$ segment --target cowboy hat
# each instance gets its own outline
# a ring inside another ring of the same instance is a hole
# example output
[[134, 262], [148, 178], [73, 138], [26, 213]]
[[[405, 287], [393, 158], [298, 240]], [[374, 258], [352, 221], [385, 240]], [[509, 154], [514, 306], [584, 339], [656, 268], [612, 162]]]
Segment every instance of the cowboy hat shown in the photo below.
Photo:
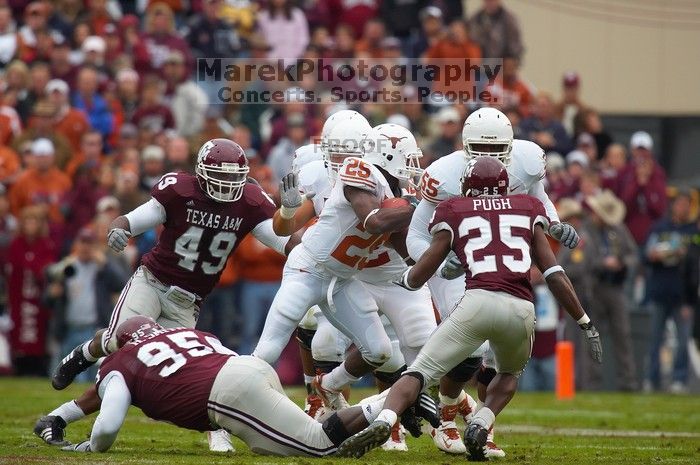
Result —
[[573, 217], [581, 216], [583, 211], [582, 212], [582, 207], [580, 202], [572, 198], [562, 198], [557, 204], [557, 209], [559, 216], [562, 221], [565, 221]]
[[597, 194], [586, 197], [586, 203], [593, 212], [606, 224], [610, 226], [615, 226], [621, 224], [625, 217], [626, 213], [626, 208], [623, 202], [616, 197], [610, 190], [605, 190]]

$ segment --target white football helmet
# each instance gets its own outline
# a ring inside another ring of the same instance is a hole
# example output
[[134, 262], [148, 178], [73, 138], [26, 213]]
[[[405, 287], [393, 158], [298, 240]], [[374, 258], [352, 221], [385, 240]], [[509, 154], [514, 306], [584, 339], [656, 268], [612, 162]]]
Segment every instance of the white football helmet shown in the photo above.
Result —
[[294, 156], [292, 162], [292, 172], [299, 172], [301, 168], [310, 162], [323, 159], [323, 155], [318, 144], [307, 144], [295, 149]]
[[419, 164], [422, 153], [412, 133], [406, 128], [395, 124], [388, 123], [375, 126], [363, 144], [365, 151], [364, 160], [385, 170], [392, 176], [398, 179], [402, 187], [406, 187], [411, 183], [415, 183], [416, 179], [421, 177], [422, 171]]
[[322, 142], [322, 150], [331, 181], [334, 182], [337, 177], [338, 172], [346, 157], [363, 157], [364, 153], [362, 143], [372, 129], [366, 119], [358, 113], [354, 112], [355, 114], [339, 122], [332, 127], [328, 134], [325, 148]]
[[511, 159], [510, 154], [512, 149], [513, 135], [512, 125], [506, 115], [495, 108], [485, 107], [470, 114], [465, 121], [462, 132], [462, 139], [465, 153], [468, 158], [483, 156], [490, 156], [498, 158], [505, 166], [509, 166]]
[[322, 152], [325, 152], [329, 144], [330, 131], [339, 123], [341, 123], [352, 118], [364, 118], [361, 114], [353, 110], [340, 110], [329, 116], [324, 123], [321, 133], [320, 140], [321, 138], [320, 144]]

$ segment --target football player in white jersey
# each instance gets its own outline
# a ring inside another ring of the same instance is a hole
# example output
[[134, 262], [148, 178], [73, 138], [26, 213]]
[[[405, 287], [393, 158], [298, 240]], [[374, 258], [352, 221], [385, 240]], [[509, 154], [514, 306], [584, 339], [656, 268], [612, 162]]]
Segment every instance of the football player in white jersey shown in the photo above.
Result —
[[[438, 203], [443, 200], [460, 195], [460, 176], [470, 158], [481, 156], [495, 156], [506, 165], [511, 182], [509, 194], [529, 194], [539, 199], [543, 204], [549, 218], [548, 230], [550, 235], [568, 247], [574, 248], [578, 242], [578, 235], [571, 225], [560, 222], [555, 207], [545, 192], [542, 180], [545, 174], [545, 154], [537, 144], [522, 140], [513, 140], [513, 131], [509, 120], [502, 112], [493, 108], [482, 108], [472, 113], [465, 122], [462, 135], [464, 150], [456, 151], [433, 162], [423, 173], [420, 188], [422, 199], [414, 214], [406, 241], [410, 256], [416, 261], [427, 249], [431, 241], [428, 225]], [[441, 382], [440, 393], [442, 423], [439, 429], [431, 431], [437, 447], [449, 453], [465, 453], [465, 448], [454, 421], [457, 414], [467, 417], [470, 411], [466, 395], [462, 389], [465, 382], [479, 369], [478, 377], [480, 398], [485, 394], [485, 388], [495, 373], [494, 367], [481, 367], [480, 358], [489, 352], [487, 343], [470, 358], [450, 372]], [[456, 256], [451, 256], [428, 283], [435, 304], [442, 318], [446, 318], [464, 293], [463, 282], [453, 279], [461, 274]], [[490, 456], [501, 457], [506, 454], [493, 443], [493, 432], [491, 431], [488, 446]]]
[[[282, 285], [272, 305], [262, 335], [253, 354], [269, 362], [275, 362], [293, 330], [311, 306], [318, 305], [329, 320], [346, 335], [353, 340], [361, 355], [355, 358], [348, 358], [342, 366], [342, 380], [338, 382], [341, 387], [354, 382], [362, 375], [386, 362], [391, 354], [391, 344], [382, 326], [376, 305], [367, 290], [354, 277], [371, 257], [371, 253], [394, 232], [404, 230], [409, 224], [413, 209], [410, 205], [381, 209], [382, 200], [400, 195], [400, 182], [409, 180], [412, 161], [404, 156], [390, 160], [380, 154], [367, 162], [352, 156], [344, 160], [338, 173], [338, 180], [324, 206], [318, 221], [307, 230], [300, 245], [293, 250], [285, 266]], [[331, 130], [329, 153], [341, 155], [363, 155], [361, 142], [367, 137], [361, 124], [345, 122], [341, 128], [335, 127]], [[337, 391], [321, 389], [327, 403], [337, 408], [346, 404], [343, 396]], [[373, 136], [367, 139], [378, 145], [378, 137]]]

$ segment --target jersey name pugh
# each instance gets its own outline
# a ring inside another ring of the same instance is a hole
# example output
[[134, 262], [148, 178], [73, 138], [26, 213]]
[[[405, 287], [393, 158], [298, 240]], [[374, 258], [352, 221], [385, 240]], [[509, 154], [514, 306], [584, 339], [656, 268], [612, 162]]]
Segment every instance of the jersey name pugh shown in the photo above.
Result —
[[222, 215], [190, 208], [187, 208], [187, 215], [186, 219], [187, 223], [199, 226], [211, 228], [220, 229], [231, 231], [238, 231], [240, 228], [244, 218], [238, 217], [231, 217], [227, 215]]

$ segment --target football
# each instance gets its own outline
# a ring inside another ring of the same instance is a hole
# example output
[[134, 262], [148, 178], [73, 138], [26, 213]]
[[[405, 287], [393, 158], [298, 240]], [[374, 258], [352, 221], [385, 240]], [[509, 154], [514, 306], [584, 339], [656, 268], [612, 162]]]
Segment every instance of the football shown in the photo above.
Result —
[[398, 197], [393, 198], [388, 198], [383, 201], [380, 206], [382, 208], [396, 208], [411, 205], [406, 199]]

